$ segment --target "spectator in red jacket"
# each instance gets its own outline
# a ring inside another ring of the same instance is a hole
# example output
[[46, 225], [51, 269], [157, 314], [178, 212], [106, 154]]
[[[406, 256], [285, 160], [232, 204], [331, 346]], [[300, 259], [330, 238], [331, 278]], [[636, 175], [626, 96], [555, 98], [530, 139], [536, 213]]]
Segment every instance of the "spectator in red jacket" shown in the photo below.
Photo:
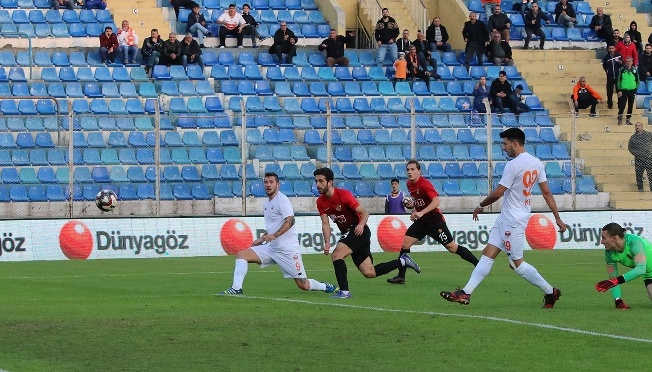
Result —
[[625, 34], [622, 41], [616, 43], [616, 52], [622, 56], [622, 60], [625, 60], [630, 57], [633, 59], [633, 65], [638, 67], [638, 55], [637, 46], [631, 42], [630, 34]]
[[116, 34], [114, 34], [112, 29], [110, 26], [106, 26], [104, 34], [103, 32], [99, 37], [100, 43], [99, 53], [101, 58], [102, 63], [106, 63], [108, 61], [113, 64], [116, 58], [120, 60], [121, 53], [119, 45]]

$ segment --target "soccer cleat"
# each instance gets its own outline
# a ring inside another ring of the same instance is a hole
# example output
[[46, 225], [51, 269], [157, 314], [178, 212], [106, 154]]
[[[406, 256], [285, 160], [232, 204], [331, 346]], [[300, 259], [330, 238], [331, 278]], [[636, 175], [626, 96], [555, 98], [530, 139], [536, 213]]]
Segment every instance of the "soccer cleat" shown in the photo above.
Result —
[[446, 300], [450, 302], [456, 302], [461, 304], [462, 305], [468, 305], [470, 302], [470, 294], [466, 294], [463, 290], [458, 289], [457, 290], [453, 292], [449, 292], [445, 291], [440, 292], [440, 296]]
[[415, 272], [420, 273], [421, 271], [420, 266], [413, 260], [409, 254], [405, 253], [404, 253], [399, 257], [404, 260], [405, 264], [404, 266], [413, 269]]
[[557, 301], [558, 301], [561, 296], [561, 292], [558, 288], [553, 288], [553, 293], [551, 294], [545, 294], [544, 297], [544, 303], [543, 307], [546, 308], [553, 308], [556, 302]]
[[243, 293], [243, 289], [238, 289], [230, 288], [218, 294], [221, 295], [242, 295]]
[[334, 285], [329, 283], [324, 283], [326, 286], [325, 292], [328, 293], [333, 293], [339, 290], [339, 286]]
[[405, 284], [405, 278], [398, 276], [395, 277], [387, 279], [387, 282], [391, 284]]
[[349, 291], [345, 292], [340, 290], [338, 290], [336, 294], [332, 296], [330, 296], [330, 298], [343, 299], [348, 299], [352, 297]]

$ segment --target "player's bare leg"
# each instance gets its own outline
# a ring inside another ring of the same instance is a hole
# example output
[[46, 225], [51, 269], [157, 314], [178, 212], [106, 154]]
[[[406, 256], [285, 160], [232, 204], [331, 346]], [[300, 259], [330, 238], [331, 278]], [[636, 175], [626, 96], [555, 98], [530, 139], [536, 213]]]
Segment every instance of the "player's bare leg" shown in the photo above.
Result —
[[260, 258], [253, 249], [250, 248], [239, 252], [236, 255], [235, 265], [233, 277], [233, 282], [232, 287], [220, 293], [220, 294], [225, 295], [234, 295], [243, 294], [242, 286], [246, 275], [248, 271], [248, 263], [253, 263], [260, 264], [261, 262]]

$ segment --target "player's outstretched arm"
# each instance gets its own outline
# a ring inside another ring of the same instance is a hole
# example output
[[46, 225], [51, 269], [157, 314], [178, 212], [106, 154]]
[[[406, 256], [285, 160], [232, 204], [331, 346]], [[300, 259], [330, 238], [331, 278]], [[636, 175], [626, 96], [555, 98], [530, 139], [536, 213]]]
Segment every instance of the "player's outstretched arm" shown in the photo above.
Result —
[[479, 203], [478, 207], [475, 208], [473, 212], [473, 221], [479, 221], [478, 215], [484, 211], [484, 208], [492, 204], [501, 198], [504, 194], [507, 189], [504, 185], [499, 184], [488, 196]]
[[281, 226], [275, 233], [271, 234], [267, 234], [263, 237], [264, 241], [269, 242], [270, 242], [276, 239], [281, 236], [285, 233], [292, 227], [294, 226], [295, 222], [295, 217], [293, 216], [289, 216], [284, 219], [284, 223]]
[[556, 223], [559, 228], [559, 232], [563, 232], [566, 231], [567, 227], [564, 221], [560, 218], [557, 207], [556, 202], [552, 193], [549, 188], [547, 181], [539, 183], [539, 185], [542, 195], [548, 206], [555, 218]]

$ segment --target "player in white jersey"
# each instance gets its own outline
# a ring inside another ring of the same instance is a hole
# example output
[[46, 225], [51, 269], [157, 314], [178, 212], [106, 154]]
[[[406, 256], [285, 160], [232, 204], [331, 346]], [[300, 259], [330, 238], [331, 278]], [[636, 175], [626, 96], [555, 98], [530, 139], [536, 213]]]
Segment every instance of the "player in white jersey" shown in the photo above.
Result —
[[497, 255], [503, 250], [507, 255], [510, 267], [526, 280], [544, 291], [544, 308], [552, 308], [561, 295], [561, 291], [548, 283], [533, 266], [523, 260], [524, 234], [531, 210], [531, 201], [532, 189], [535, 184], [539, 185], [543, 197], [554, 216], [560, 232], [566, 231], [566, 224], [560, 219], [555, 200], [548, 186], [544, 167], [540, 160], [525, 151], [524, 147], [525, 141], [525, 134], [520, 128], [510, 128], [500, 133], [503, 143], [503, 148], [507, 155], [513, 159], [508, 162], [498, 186], [485, 198], [473, 212], [473, 219], [478, 221], [478, 214], [482, 213], [485, 207], [495, 202], [504, 196], [501, 212], [490, 232], [488, 244], [483, 250], [483, 254], [465, 287], [460, 290], [449, 292], [444, 290], [439, 294], [448, 301], [468, 305], [470, 301], [470, 295], [489, 273]]
[[248, 270], [248, 263], [256, 263], [263, 267], [275, 264], [279, 265], [285, 278], [290, 278], [294, 279], [298, 287], [303, 290], [322, 291], [329, 293], [335, 292], [338, 288], [331, 284], [317, 281], [313, 279], [308, 279], [304, 268], [296, 231], [294, 226], [295, 222], [293, 208], [287, 196], [280, 192], [278, 174], [269, 171], [264, 177], [264, 186], [269, 199], [264, 204], [264, 218], [266, 230], [266, 234], [253, 242], [251, 247], [236, 254], [234, 274], [232, 287], [219, 294], [226, 295], [238, 295], [243, 294], [242, 285]]

